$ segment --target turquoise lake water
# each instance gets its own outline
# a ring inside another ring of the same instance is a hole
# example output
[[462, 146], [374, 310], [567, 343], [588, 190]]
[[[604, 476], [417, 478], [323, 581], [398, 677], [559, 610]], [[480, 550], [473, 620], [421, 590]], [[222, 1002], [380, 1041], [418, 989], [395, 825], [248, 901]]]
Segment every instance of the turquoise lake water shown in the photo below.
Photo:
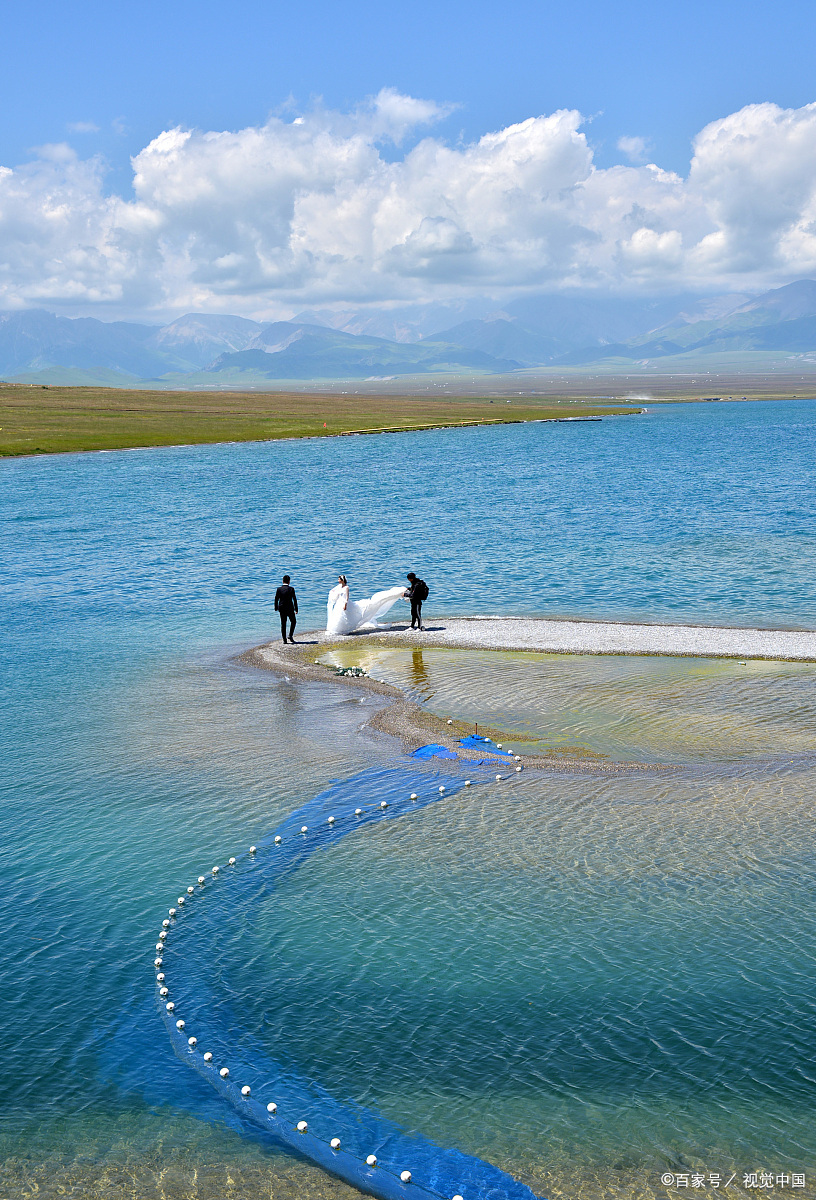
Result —
[[[7, 932], [0, 997], [0, 1195], [353, 1197], [356, 1193], [245, 1130], [219, 1098], [173, 1056], [153, 1004], [152, 948], [161, 916], [192, 877], [255, 841], [336, 779], [403, 763], [399, 747], [361, 728], [379, 701], [329, 684], [303, 684], [229, 664], [234, 652], [275, 634], [272, 597], [283, 570], [294, 575], [304, 630], [324, 623], [326, 593], [342, 569], [359, 595], [399, 581], [413, 567], [431, 583], [430, 612], [531, 614], [816, 628], [816, 402], [656, 406], [643, 417], [342, 439], [61, 456], [0, 462], [2, 725], [0, 729], [0, 917]], [[814, 833], [816, 666], [675, 666], [587, 659], [535, 668], [511, 655], [486, 670], [478, 655], [433, 664], [427, 700], [536, 737], [675, 768], [604, 776], [530, 773], [364, 831], [317, 855], [281, 884], [276, 897], [241, 915], [242, 936], [213, 942], [211, 988], [228, 993], [242, 1019], [232, 1031], [332, 1093], [442, 1144], [485, 1157], [547, 1196], [665, 1196], [664, 1172], [800, 1171], [816, 1180], [816, 862]]]

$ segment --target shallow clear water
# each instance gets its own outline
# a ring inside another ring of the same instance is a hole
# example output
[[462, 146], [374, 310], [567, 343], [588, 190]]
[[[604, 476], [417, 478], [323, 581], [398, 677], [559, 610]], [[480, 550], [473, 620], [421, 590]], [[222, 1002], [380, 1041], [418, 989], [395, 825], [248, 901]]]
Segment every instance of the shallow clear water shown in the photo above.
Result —
[[450, 716], [496, 728], [507, 737], [504, 745], [520, 752], [592, 755], [620, 761], [669, 762], [731, 761], [743, 758], [816, 753], [816, 663], [670, 657], [572, 655], [433, 649], [398, 650], [369, 646], [361, 641], [322, 653], [319, 660], [329, 666], [361, 666], [371, 677], [399, 687], [440, 717]]
[[[353, 1192], [241, 1131], [219, 1100], [172, 1056], [150, 1006], [155, 923], [190, 875], [248, 844], [334, 780], [395, 759], [396, 747], [359, 729], [376, 704], [329, 685], [303, 685], [227, 665], [230, 651], [273, 633], [272, 592], [286, 568], [299, 588], [303, 629], [322, 621], [324, 595], [341, 568], [361, 593], [397, 581], [413, 566], [431, 583], [430, 611], [531, 613], [816, 627], [813, 463], [816, 404], [683, 406], [601, 424], [515, 427], [284, 444], [187, 448], [0, 462], [2, 716], [0, 810], [0, 914], [7, 937], [0, 1002], [2, 1195], [59, 1194], [350, 1196]], [[704, 681], [656, 666], [631, 674], [589, 659], [581, 679], [561, 674], [558, 736], [611, 754], [685, 764], [672, 774], [527, 777], [350, 838], [291, 877], [277, 903], [248, 916], [253, 969], [237, 950], [229, 967], [248, 1012], [275, 1009], [260, 1032], [320, 1083], [440, 1142], [488, 1157], [551, 1195], [654, 1195], [662, 1172], [680, 1164], [816, 1172], [812, 1118], [816, 1049], [812, 745], [808, 741], [814, 695], [808, 668], [712, 666]], [[517, 720], [516, 731], [542, 737], [522, 660], [511, 655], [500, 696], [478, 662], [450, 659], [435, 670], [432, 706]], [[683, 728], [655, 709], [666, 692], [689, 705]], [[700, 706], [717, 714], [718, 730], [706, 732]]]
[[[251, 949], [268, 946], [234, 982], [261, 999], [246, 1007], [262, 1036], [337, 1094], [351, 1096], [436, 1139], [487, 1157], [533, 1183], [569, 1190], [571, 1172], [612, 1179], [618, 1171], [654, 1190], [659, 1172], [684, 1161], [707, 1171], [752, 1161], [814, 1163], [812, 1052], [816, 997], [813, 772], [790, 769], [758, 781], [696, 773], [666, 782], [640, 776], [601, 780], [529, 777], [459, 795], [451, 804], [349, 840], [293, 877], [260, 912]], [[323, 1031], [320, 1039], [302, 1018], [302, 980], [309, 979], [309, 1007]]]

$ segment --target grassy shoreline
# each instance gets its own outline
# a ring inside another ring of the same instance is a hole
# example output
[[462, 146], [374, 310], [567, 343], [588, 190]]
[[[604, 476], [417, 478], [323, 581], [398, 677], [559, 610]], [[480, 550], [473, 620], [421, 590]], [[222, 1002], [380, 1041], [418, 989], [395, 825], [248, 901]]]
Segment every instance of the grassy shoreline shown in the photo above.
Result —
[[318, 389], [193, 391], [65, 385], [40, 385], [0, 382], [0, 458], [58, 453], [400, 432], [641, 413], [643, 404], [710, 402], [713, 392], [720, 401], [781, 400], [814, 396], [816, 379], [768, 374], [721, 377], [715, 382], [666, 375], [640, 381], [629, 375], [603, 377], [598, 375], [555, 379], [495, 377], [420, 384], [415, 378], [390, 381], [387, 391], [367, 380], [351, 391], [329, 381]]
[[37, 387], [0, 383], [0, 458], [57, 453], [380, 433], [637, 413], [640, 408], [588, 399], [511, 397], [439, 396], [297, 392], [174, 392], [62, 386]]

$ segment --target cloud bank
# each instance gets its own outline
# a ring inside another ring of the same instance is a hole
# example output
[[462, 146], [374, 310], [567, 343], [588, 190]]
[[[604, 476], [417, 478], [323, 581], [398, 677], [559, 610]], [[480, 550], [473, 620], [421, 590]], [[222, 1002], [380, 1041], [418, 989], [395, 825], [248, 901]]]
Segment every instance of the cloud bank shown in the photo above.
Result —
[[42, 146], [32, 162], [16, 168], [0, 167], [0, 308], [40, 305], [138, 313], [203, 310], [265, 315], [308, 303], [383, 303], [578, 288], [608, 291], [723, 290], [773, 286], [816, 272], [816, 103], [788, 111], [770, 103], [752, 105], [706, 126], [695, 139], [687, 178], [648, 164], [597, 168], [580, 113], [566, 110], [528, 119], [468, 144], [452, 145], [420, 131], [446, 113], [442, 106], [386, 90], [351, 113], [315, 112], [233, 132], [203, 132], [176, 128], [163, 132], [133, 158], [133, 196], [123, 197], [106, 192], [104, 163], [80, 157], [67, 145]]

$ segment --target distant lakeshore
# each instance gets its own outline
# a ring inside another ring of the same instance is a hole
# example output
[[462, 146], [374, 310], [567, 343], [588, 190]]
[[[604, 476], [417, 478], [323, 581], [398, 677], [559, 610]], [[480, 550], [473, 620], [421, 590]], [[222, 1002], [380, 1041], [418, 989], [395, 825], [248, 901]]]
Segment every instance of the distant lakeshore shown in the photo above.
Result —
[[418, 431], [447, 428], [630, 415], [642, 411], [639, 406], [559, 397], [435, 395], [387, 393], [348, 394], [328, 392], [180, 392], [10, 384], [0, 385], [0, 458], [71, 452], [262, 441]]
[[409, 378], [392, 382], [387, 390], [366, 381], [320, 382], [320, 390], [302, 385], [286, 390], [169, 391], [148, 389], [0, 383], [0, 458], [60, 453], [356, 435], [642, 414], [644, 404], [812, 398], [816, 387], [800, 376], [774, 374], [752, 376], [720, 376], [715, 380], [656, 375], [646, 381], [633, 375], [549, 377]]

